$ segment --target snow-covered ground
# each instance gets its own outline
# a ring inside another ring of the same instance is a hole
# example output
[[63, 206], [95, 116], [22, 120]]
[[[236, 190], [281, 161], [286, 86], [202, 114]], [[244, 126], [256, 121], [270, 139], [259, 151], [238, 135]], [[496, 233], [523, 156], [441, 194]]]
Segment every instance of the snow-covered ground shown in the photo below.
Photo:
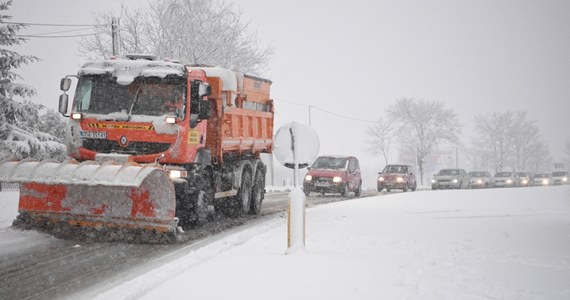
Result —
[[[190, 297], [194, 299], [570, 299], [570, 186], [529, 188], [398, 193], [391, 195], [357, 199], [314, 207], [306, 211], [306, 251], [286, 255], [286, 219], [278, 216], [269, 221], [224, 237], [168, 262], [149, 272], [98, 292], [98, 299], [176, 299]], [[6, 193], [0, 193], [0, 201], [6, 202]]]

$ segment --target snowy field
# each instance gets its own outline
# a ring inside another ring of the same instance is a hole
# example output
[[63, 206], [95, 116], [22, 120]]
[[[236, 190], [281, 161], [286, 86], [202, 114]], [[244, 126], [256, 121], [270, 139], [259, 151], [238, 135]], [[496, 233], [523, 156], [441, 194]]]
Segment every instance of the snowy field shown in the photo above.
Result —
[[[262, 224], [219, 239], [138, 277], [98, 291], [98, 299], [176, 299], [182, 298], [205, 299], [570, 299], [570, 186], [529, 188], [398, 193], [329, 204], [307, 209], [306, 251], [284, 256], [286, 248], [286, 219], [280, 216]], [[15, 216], [16, 192], [1, 192], [1, 223], [4, 228], [8, 216]]]

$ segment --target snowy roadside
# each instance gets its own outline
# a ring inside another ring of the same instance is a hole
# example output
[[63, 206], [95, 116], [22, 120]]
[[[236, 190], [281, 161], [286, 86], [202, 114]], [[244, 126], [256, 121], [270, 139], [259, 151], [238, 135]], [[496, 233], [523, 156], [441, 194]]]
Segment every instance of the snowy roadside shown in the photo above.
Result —
[[10, 227], [17, 216], [19, 192], [18, 190], [6, 190], [0, 192], [0, 230]]
[[487, 299], [570, 299], [570, 186], [557, 187], [400, 193], [384, 197], [363, 198], [320, 206], [307, 210], [307, 252], [286, 255], [286, 219], [277, 218], [255, 227], [241, 231], [200, 248], [134, 279], [120, 283], [114, 288], [101, 291], [97, 299], [178, 299], [183, 294], [198, 299]]

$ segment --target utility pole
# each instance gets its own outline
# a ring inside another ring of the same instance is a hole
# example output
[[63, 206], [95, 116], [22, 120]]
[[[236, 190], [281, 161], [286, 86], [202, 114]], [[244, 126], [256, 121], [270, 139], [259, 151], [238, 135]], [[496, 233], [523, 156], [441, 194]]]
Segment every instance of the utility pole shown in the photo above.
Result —
[[310, 127], [311, 125], [311, 105], [308, 105], [308, 117], [309, 115], [308, 123]]
[[120, 52], [119, 33], [119, 19], [115, 17], [113, 17], [111, 21], [112, 37], [112, 55], [114, 56], [118, 56]]

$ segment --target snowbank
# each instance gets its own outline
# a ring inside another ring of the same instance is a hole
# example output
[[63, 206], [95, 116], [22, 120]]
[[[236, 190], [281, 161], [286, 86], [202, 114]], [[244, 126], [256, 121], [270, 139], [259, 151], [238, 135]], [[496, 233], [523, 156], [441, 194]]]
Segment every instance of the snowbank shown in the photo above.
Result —
[[13, 221], [15, 220], [18, 214], [17, 209], [18, 211], [18, 205], [19, 191], [15, 190], [4, 191], [0, 192], [0, 230], [4, 229], [11, 226]]
[[98, 299], [179, 299], [181, 295], [197, 299], [556, 299], [570, 299], [570, 186], [556, 187], [450, 191], [428, 191], [358, 199], [315, 207], [307, 211], [306, 228], [306, 251], [286, 256], [286, 218], [279, 218], [218, 240], [132, 280], [120, 283], [114, 288], [100, 294]]

